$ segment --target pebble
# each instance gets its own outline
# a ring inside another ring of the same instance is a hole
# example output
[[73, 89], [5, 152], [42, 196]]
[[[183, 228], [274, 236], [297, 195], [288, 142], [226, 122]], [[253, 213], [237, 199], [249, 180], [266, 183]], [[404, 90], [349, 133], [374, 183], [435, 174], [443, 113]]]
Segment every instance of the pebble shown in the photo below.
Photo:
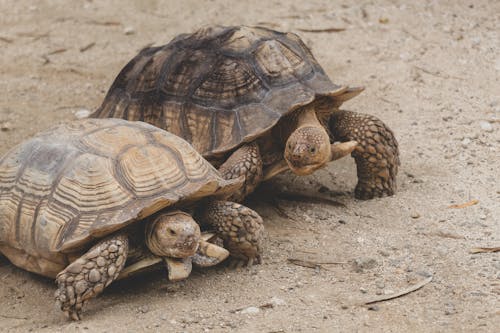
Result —
[[123, 31], [125, 35], [131, 35], [136, 33], [134, 32], [136, 32], [134, 28], [130, 26], [126, 27], [125, 28]]
[[242, 312], [239, 313], [244, 314], [256, 314], [260, 312], [260, 309], [256, 307], [250, 306], [252, 307], [248, 307], [240, 311]]
[[270, 301], [270, 304], [274, 307], [284, 305], [287, 303], [284, 300], [276, 297], [272, 297]]
[[411, 214], [411, 218], [416, 219], [420, 218], [422, 216], [417, 212], [415, 212]]
[[368, 308], [368, 310], [375, 311], [379, 311], [380, 309], [381, 308], [377, 305], [370, 305]]
[[366, 294], [367, 293], [367, 289], [363, 287], [360, 287], [359, 289], [361, 293]]
[[149, 312], [150, 309], [149, 308], [147, 305], [144, 305], [140, 307], [139, 306], [138, 311], [142, 313], [145, 313]]
[[354, 271], [359, 273], [365, 271], [363, 270], [375, 268], [378, 264], [376, 260], [373, 258], [365, 257], [361, 257], [363, 258], [358, 258], [354, 260], [353, 264], [354, 268]]
[[466, 148], [471, 142], [471, 139], [467, 138], [464, 138], [461, 142], [462, 147]]
[[77, 119], [81, 119], [88, 118], [88, 117], [91, 113], [91, 111], [87, 109], [81, 109], [75, 112], [74, 113], [74, 114]]
[[482, 130], [486, 132], [491, 132], [493, 131], [493, 127], [491, 123], [487, 121], [480, 121], [479, 124]]
[[495, 68], [496, 70], [500, 71], [500, 58], [498, 58], [495, 63]]
[[2, 122], [0, 125], [0, 130], [4, 132], [9, 131], [13, 129], [13, 125], [9, 122], [8, 121], [6, 122]]

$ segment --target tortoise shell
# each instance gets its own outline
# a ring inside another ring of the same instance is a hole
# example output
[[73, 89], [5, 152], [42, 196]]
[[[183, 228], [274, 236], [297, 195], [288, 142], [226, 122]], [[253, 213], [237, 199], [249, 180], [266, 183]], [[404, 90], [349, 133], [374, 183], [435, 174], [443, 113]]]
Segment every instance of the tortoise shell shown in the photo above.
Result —
[[100, 107], [91, 117], [104, 118], [109, 117], [144, 121], [169, 131], [187, 140], [198, 151], [208, 158], [232, 150], [243, 143], [251, 141], [275, 125], [281, 117], [300, 107], [310, 103], [319, 97], [333, 99], [347, 90], [347, 86], [339, 86], [332, 83], [306, 46], [296, 34], [279, 32], [259, 27], [213, 27], [202, 29], [192, 34], [182, 34], [165, 46], [145, 48], [124, 67], [115, 80]]
[[62, 124], [16, 146], [0, 159], [0, 251], [15, 264], [26, 269], [44, 274], [44, 262], [60, 262], [66, 260], [61, 254], [73, 252], [89, 243], [93, 239], [105, 236], [166, 207], [190, 202], [199, 198], [214, 195], [219, 196], [233, 191], [241, 186], [240, 180], [227, 181], [185, 141], [172, 134], [145, 123], [113, 119], [88, 119]]

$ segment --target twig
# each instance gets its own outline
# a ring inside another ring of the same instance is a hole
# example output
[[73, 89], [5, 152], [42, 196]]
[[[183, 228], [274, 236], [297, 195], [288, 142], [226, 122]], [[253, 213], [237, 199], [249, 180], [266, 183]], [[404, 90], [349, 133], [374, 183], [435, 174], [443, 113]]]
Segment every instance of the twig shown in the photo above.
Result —
[[0, 36], [0, 41], [2, 41], [6, 43], [13, 43], [14, 40], [6, 37]]
[[79, 49], [81, 51], [79, 52], [84, 52], [88, 50], [97, 44], [94, 42], [92, 42], [90, 43], [85, 46], [84, 46]]
[[456, 204], [448, 206], [448, 208], [463, 208], [475, 205], [479, 203], [479, 200], [475, 199], [473, 200], [472, 200], [462, 204]]
[[299, 28], [295, 29], [302, 32], [317, 33], [326, 33], [337, 32], [341, 32], [347, 30], [344, 28], [333, 28], [315, 29]]
[[461, 235], [455, 234], [449, 232], [445, 232], [441, 230], [431, 233], [422, 233], [423, 235], [428, 236], [435, 236], [444, 238], [461, 239], [465, 239], [465, 237]]
[[477, 248], [473, 248], [469, 251], [472, 253], [487, 253], [500, 252], [500, 247], [475, 247]]
[[57, 49], [46, 54], [48, 55], [52, 55], [60, 53], [63, 53], [67, 51], [67, 49], [65, 48], [61, 48]]
[[418, 66], [412, 66], [415, 68], [427, 74], [437, 77], [447, 79], [452, 78], [460, 80], [465, 80], [462, 78], [450, 75], [445, 73], [441, 73], [440, 71], [434, 71]]
[[90, 24], [106, 26], [118, 26], [122, 25], [121, 22], [115, 21], [102, 21], [90, 20], [86, 22], [86, 23]]
[[318, 262], [310, 260], [307, 260], [295, 258], [289, 258], [286, 260], [292, 264], [303, 267], [311, 268], [315, 268], [320, 267], [321, 269], [321, 265], [332, 265], [343, 264], [347, 264], [347, 262]]
[[367, 305], [375, 303], [392, 299], [397, 298], [415, 291], [421, 288], [427, 284], [432, 281], [433, 277], [431, 276], [426, 279], [399, 292], [386, 295], [379, 297], [366, 301], [363, 302], [364, 305]]
[[[256, 307], [262, 309], [269, 308], [273, 308], [274, 306], [274, 304], [272, 303], [265, 303]], [[249, 307], [247, 306], [243, 307], [241, 307], [236, 309], [230, 310], [228, 311], [231, 313], [236, 313], [241, 311]]]
[[26, 320], [29, 318], [25, 317], [21, 317], [17, 316], [9, 315], [0, 314], [0, 317], [4, 318], [13, 319]]

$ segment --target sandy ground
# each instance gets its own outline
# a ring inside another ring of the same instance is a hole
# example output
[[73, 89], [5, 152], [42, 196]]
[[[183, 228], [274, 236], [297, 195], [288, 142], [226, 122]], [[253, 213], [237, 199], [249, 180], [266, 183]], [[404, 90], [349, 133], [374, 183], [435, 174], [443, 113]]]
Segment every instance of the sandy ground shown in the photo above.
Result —
[[[261, 201], [249, 203], [264, 216], [267, 233], [263, 265], [235, 271], [220, 267], [194, 272], [185, 283], [169, 283], [162, 272], [111, 285], [104, 294], [87, 305], [83, 322], [68, 322], [53, 305], [54, 282], [25, 272], [0, 258], [0, 330], [12, 332], [92, 331], [101, 332], [167, 331], [172, 332], [405, 332], [496, 332], [500, 326], [500, 253], [470, 254], [471, 248], [500, 246], [500, 116], [500, 1], [376, 1], [287, 1], [155, 1], [26, 1], [0, 0], [0, 152], [61, 120], [74, 119], [76, 111], [96, 109], [119, 69], [143, 47], [151, 43], [164, 44], [179, 33], [192, 31], [205, 24], [258, 25], [299, 33], [335, 82], [367, 86], [364, 93], [344, 106], [348, 109], [380, 116], [395, 132], [400, 143], [402, 166], [398, 179], [399, 190], [394, 197], [365, 201], [354, 200], [353, 191], [356, 182], [354, 161], [348, 157], [309, 177], [282, 176], [271, 185], [325, 196], [339, 202], [339, 206], [278, 201], [279, 208]], [[406, 289], [432, 276], [434, 280], [416, 292], [368, 307], [359, 305], [365, 300]], [[323, 262], [346, 262], [314, 269], [290, 264], [287, 258], [300, 258]], [[299, 29], [342, 27], [346, 31], [331, 33], [307, 33]], [[478, 199], [478, 204], [463, 208], [448, 207]]]

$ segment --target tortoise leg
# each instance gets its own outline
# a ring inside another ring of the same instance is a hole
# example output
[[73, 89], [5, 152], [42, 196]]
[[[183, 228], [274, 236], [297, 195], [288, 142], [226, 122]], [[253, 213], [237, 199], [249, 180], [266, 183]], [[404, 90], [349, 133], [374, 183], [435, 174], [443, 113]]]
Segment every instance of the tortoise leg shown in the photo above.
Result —
[[68, 266], [56, 276], [56, 280], [58, 285], [58, 289], [55, 293], [56, 303], [72, 320], [80, 320], [80, 313], [84, 304], [91, 298], [96, 296], [102, 292], [104, 288], [117, 278], [125, 263], [128, 252], [128, 239], [124, 234], [119, 234], [102, 240], [94, 246], [86, 253]]
[[262, 218], [256, 212], [249, 208], [237, 203], [226, 201], [212, 201], [202, 207], [200, 212], [196, 215], [201, 223], [215, 229], [216, 234], [224, 240], [224, 247], [228, 250], [231, 256], [231, 265], [238, 267], [246, 265], [250, 266], [261, 262], [262, 244], [264, 229]]
[[355, 197], [364, 200], [387, 195], [393, 195], [396, 189], [396, 177], [400, 163], [398, 145], [393, 133], [383, 122], [374, 116], [348, 111], [340, 111], [335, 113], [330, 117], [329, 126], [333, 141], [339, 141], [343, 142], [354, 140], [358, 142], [358, 145], [352, 153], [357, 166], [358, 183], [355, 190]]
[[253, 142], [244, 145], [237, 150], [220, 166], [219, 170], [225, 179], [234, 179], [244, 175], [244, 184], [242, 188], [231, 196], [229, 200], [240, 202], [250, 193], [253, 192], [256, 187], [262, 180], [262, 160], [257, 142]]

